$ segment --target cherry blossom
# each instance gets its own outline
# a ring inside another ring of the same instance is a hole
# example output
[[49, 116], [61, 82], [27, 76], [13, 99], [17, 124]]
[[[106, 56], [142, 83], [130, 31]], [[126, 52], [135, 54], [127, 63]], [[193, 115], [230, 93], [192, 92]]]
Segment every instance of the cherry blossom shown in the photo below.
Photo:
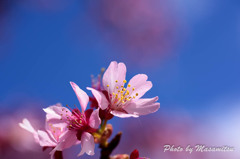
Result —
[[156, 112], [160, 107], [160, 103], [157, 103], [158, 97], [148, 98], [141, 98], [147, 91], [151, 89], [152, 85], [152, 81], [147, 81], [148, 76], [144, 74], [137, 74], [126, 84], [127, 82], [125, 78], [126, 76], [126, 67], [124, 63], [117, 63], [116, 61], [112, 61], [109, 66], [105, 72], [102, 79], [103, 88], [104, 89], [100, 91], [93, 88], [86, 88], [92, 91], [92, 93], [96, 99], [100, 108], [107, 111], [113, 115], [124, 118], [127, 117], [138, 117], [141, 115], [145, 115]]
[[66, 136], [67, 137], [60, 141], [60, 143], [55, 147], [55, 151], [61, 149], [62, 145], [65, 145], [69, 143], [73, 143], [77, 141], [77, 140], [81, 141], [81, 148], [82, 146], [81, 152], [77, 155], [79, 156], [83, 155], [85, 153], [89, 155], [94, 155], [94, 149], [95, 147], [94, 138], [91, 133], [97, 132], [96, 131], [101, 123], [101, 121], [99, 117], [99, 109], [94, 110], [90, 109], [86, 110], [87, 105], [89, 101], [89, 98], [87, 94], [77, 86], [74, 82], [70, 82], [71, 85], [79, 101], [81, 106], [82, 112], [77, 108], [73, 109], [70, 108], [70, 110], [65, 107], [60, 106], [52, 106], [44, 109], [44, 110], [47, 114], [46, 118], [47, 122], [52, 124], [54, 126], [62, 126], [67, 128], [65, 137]]

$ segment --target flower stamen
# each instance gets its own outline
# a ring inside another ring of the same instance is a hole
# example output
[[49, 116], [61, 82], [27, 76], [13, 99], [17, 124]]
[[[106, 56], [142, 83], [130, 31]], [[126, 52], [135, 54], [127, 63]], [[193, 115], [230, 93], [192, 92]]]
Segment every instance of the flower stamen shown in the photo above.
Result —
[[[112, 94], [109, 94], [109, 97], [111, 101], [116, 107], [120, 107], [124, 104], [125, 104], [133, 99], [135, 99], [138, 94], [139, 93], [135, 93], [135, 96], [130, 96], [130, 92], [131, 93], [136, 89], [133, 87], [130, 89], [129, 89], [131, 86], [129, 83], [125, 88], [124, 85], [127, 81], [125, 80], [123, 80], [123, 85], [120, 86], [116, 86], [115, 92], [112, 92]], [[118, 83], [118, 80], [115, 80], [116, 83]], [[109, 85], [106, 86], [109, 87]]]

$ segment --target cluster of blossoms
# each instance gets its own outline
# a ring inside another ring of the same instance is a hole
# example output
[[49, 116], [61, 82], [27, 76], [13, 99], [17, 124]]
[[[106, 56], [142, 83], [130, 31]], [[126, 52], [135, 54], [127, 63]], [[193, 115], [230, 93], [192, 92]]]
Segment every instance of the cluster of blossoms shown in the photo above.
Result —
[[[36, 142], [40, 144], [43, 148], [52, 148], [51, 153], [50, 151], [51, 158], [62, 158], [62, 151], [65, 149], [77, 144], [81, 144], [81, 150], [78, 156], [82, 155], [85, 153], [89, 155], [94, 155], [95, 144], [97, 143], [101, 149], [101, 158], [106, 158], [125, 159], [123, 158], [140, 159], [137, 150], [133, 151], [131, 155], [121, 154], [110, 157], [111, 153], [119, 142], [121, 136], [121, 132], [113, 138], [111, 142], [107, 142], [112, 133], [112, 126], [106, 122], [115, 116], [120, 118], [133, 117], [139, 117], [140, 115], [144, 115], [155, 112], [160, 108], [160, 103], [157, 103], [158, 97], [150, 98], [141, 98], [152, 86], [151, 82], [147, 80], [147, 75], [141, 74], [136, 75], [127, 83], [125, 78], [126, 74], [126, 67], [124, 63], [120, 63], [112, 62], [104, 73], [102, 79], [100, 75], [95, 82], [94, 80], [91, 87], [86, 88], [92, 92], [93, 97], [90, 97], [72, 81], [70, 83], [79, 101], [81, 107], [81, 111], [75, 106], [73, 109], [67, 105], [68, 108], [64, 107], [60, 104], [53, 105], [43, 109], [46, 114], [45, 130], [35, 130], [27, 119], [23, 119], [23, 122], [19, 124], [22, 128], [32, 133]], [[86, 109], [90, 100], [90, 109]]]

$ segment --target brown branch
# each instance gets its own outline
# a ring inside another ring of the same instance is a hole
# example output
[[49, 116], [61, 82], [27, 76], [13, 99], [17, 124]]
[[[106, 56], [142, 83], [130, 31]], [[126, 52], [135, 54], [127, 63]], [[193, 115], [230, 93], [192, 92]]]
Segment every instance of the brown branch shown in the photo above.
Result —
[[116, 148], [120, 141], [122, 134], [120, 131], [111, 141], [111, 142], [106, 145], [99, 144], [101, 145], [99, 146], [101, 149], [101, 154], [100, 159], [110, 159], [110, 156], [113, 150]]

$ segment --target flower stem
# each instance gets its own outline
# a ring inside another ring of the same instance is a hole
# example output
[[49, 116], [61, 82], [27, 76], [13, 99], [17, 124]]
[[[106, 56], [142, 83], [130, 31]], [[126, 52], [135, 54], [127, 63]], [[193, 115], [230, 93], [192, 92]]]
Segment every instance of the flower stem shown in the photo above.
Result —
[[105, 119], [101, 126], [100, 130], [99, 131], [101, 135], [103, 133], [105, 129], [107, 124], [107, 120]]
[[54, 155], [54, 158], [57, 159], [63, 159], [63, 156], [62, 151], [56, 151]]

